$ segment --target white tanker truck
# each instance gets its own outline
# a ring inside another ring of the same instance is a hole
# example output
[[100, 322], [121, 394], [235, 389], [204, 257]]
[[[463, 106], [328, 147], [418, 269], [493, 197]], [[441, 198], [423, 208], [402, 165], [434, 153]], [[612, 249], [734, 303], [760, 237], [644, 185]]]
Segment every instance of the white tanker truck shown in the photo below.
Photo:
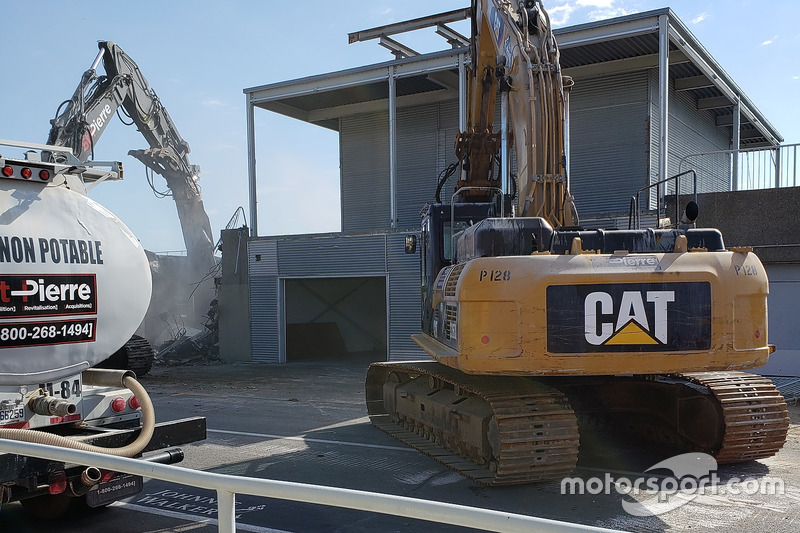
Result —
[[[156, 424], [151, 401], [131, 371], [93, 369], [124, 345], [141, 323], [151, 298], [150, 268], [142, 246], [129, 229], [107, 209], [86, 196], [86, 183], [122, 178], [121, 163], [95, 163], [78, 160], [69, 147], [0, 141], [0, 155], [9, 148], [25, 153], [13, 159], [0, 156], [0, 438], [85, 449], [167, 463], [181, 461], [183, 452], [169, 447], [205, 439], [205, 419], [198, 417]], [[77, 502], [94, 508], [141, 491], [142, 478], [104, 471], [88, 465], [72, 465], [0, 453], [0, 503], [18, 501], [38, 515], [55, 517]]]

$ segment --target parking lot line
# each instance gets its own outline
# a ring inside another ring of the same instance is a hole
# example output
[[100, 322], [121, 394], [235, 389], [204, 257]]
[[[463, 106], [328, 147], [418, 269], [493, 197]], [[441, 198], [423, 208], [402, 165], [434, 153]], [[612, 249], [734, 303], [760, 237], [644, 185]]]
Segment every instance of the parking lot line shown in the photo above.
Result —
[[389, 450], [419, 453], [414, 449], [410, 447], [400, 446], [393, 446], [363, 443], [311, 438], [300, 436], [288, 436], [248, 432], [211, 429], [207, 429], [207, 433], [215, 433], [235, 435], [280, 440], [288, 440], [328, 444]]
[[[195, 515], [173, 511], [166, 510], [119, 501], [110, 504], [110, 507], [120, 507], [131, 510], [165, 517], [179, 519], [188, 521], [194, 524], [206, 524], [210, 526], [218, 526], [218, 520], [211, 518], [199, 518]], [[288, 531], [246, 524], [237, 521], [236, 527], [238, 531], [245, 531], [253, 533], [293, 533]]]

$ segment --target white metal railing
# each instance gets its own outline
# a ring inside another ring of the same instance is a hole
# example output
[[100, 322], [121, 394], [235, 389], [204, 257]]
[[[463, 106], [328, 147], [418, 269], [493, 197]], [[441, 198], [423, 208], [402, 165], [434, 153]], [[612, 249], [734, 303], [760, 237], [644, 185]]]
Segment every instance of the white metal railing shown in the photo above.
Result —
[[697, 170], [700, 184], [700, 192], [720, 192], [726, 190], [749, 190], [800, 186], [800, 144], [791, 144], [770, 147], [702, 153], [685, 156], [680, 162], [678, 172], [690, 169]]
[[243, 494], [373, 512], [498, 532], [550, 532], [557, 533], [580, 532], [612, 532], [613, 530], [516, 514], [433, 501], [341, 488], [212, 473], [132, 459], [38, 444], [0, 439], [0, 452], [84, 465], [156, 479], [216, 491], [217, 499], [218, 531], [222, 533], [236, 532], [235, 511], [235, 494]]

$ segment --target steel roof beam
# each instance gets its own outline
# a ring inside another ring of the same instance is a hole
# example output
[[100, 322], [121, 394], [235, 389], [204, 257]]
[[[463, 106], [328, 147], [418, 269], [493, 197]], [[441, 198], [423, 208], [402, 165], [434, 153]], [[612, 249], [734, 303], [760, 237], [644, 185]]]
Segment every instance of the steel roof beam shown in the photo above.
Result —
[[[715, 86], [728, 100], [728, 106], [733, 106], [735, 102], [740, 102], [741, 115], [749, 120], [771, 144], [780, 144], [782, 139], [778, 138], [775, 128], [764, 119], [760, 119], [756, 114], [755, 107], [721, 67], [717, 64], [701, 44], [695, 41], [689, 30], [684, 27], [677, 18], [672, 16], [670, 27], [670, 39], [691, 59], [693, 64], [708, 78], [713, 82]], [[703, 104], [719, 107], [727, 107], [717, 104], [722, 102], [712, 102], [712, 98]], [[716, 107], [700, 107], [701, 99], [698, 103], [698, 109], [711, 109]]]
[[676, 91], [694, 90], [704, 88], [714, 87], [714, 83], [705, 75], [698, 76], [695, 76], [676, 79], [674, 85]]
[[[659, 54], [652, 54], [586, 65], [576, 67], [564, 68], [563, 73], [576, 79], [604, 75], [643, 70], [653, 68], [657, 68], [659, 64]], [[689, 59], [680, 51], [674, 50], [669, 53], [669, 64], [674, 65], [689, 62]]]
[[361, 86], [371, 83], [387, 81], [389, 74], [389, 68], [396, 68], [396, 77], [399, 78], [425, 74], [425, 75], [451, 69], [457, 69], [459, 65], [459, 55], [463, 50], [448, 50], [444, 53], [427, 54], [413, 58], [339, 72], [332, 75], [322, 75], [281, 83], [247, 89], [243, 91], [249, 95], [249, 102], [258, 107], [266, 107], [262, 104], [276, 100], [286, 100], [291, 98], [340, 89]]
[[[316, 123], [332, 119], [336, 119], [357, 114], [385, 111], [388, 109], [388, 98], [319, 109], [307, 113], [307, 121]], [[398, 109], [447, 101], [452, 101], [458, 98], [458, 90], [447, 90], [443, 89], [428, 92], [396, 97], [396, 105]], [[273, 110], [271, 103], [267, 109]]]
[[703, 98], [697, 100], [697, 110], [704, 110], [724, 108], [733, 107], [734, 103], [726, 96], [719, 96], [715, 97]]
[[[724, 115], [717, 116], [715, 120], [716, 126], [721, 127], [733, 126], [734, 120], [734, 114]], [[742, 124], [750, 124], [750, 120], [743, 116], [740, 122]]]
[[641, 35], [657, 33], [658, 29], [658, 17], [650, 17], [641, 19], [622, 21], [609, 26], [603, 26], [590, 24], [571, 28], [563, 28], [554, 32], [559, 48], [565, 49], [586, 44], [593, 44]]
[[441, 23], [437, 25], [436, 33], [441, 36], [444, 37], [453, 48], [470, 46], [470, 39], [457, 32], [444, 24]]
[[391, 35], [413, 31], [451, 22], [455, 22], [469, 18], [471, 10], [470, 8], [464, 8], [443, 13], [378, 27], [359, 31], [348, 34], [348, 40], [350, 44], [357, 42], [361, 42]]
[[388, 49], [399, 59], [419, 56], [419, 53], [397, 41], [386, 36], [381, 36], [379, 39], [379, 44]]

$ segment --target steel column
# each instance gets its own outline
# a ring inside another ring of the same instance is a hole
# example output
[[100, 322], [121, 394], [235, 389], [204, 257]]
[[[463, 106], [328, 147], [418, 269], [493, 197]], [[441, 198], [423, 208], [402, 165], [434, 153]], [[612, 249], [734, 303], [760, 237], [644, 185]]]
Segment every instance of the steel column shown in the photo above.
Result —
[[396, 141], [396, 70], [393, 65], [388, 71], [389, 95], [389, 163], [390, 167], [389, 171], [390, 205], [390, 227], [394, 230], [397, 226], [397, 164]]
[[[458, 106], [459, 132], [464, 132], [466, 129], [467, 113], [466, 109], [467, 103], [466, 101], [467, 97], [466, 93], [467, 89], [465, 58], [463, 53], [458, 56], [459, 87]], [[462, 166], [459, 176], [459, 180], [465, 180], [466, 178], [465, 171]]]
[[254, 238], [258, 236], [257, 223], [257, 197], [256, 174], [255, 138], [254, 107], [250, 100], [250, 96], [248, 93], [246, 106], [247, 110], [247, 139], [248, 161], [249, 202], [250, 206], [250, 237]]
[[[659, 130], [659, 153], [658, 168], [659, 174], [656, 181], [665, 180], [668, 176], [668, 144], [669, 100], [668, 96], [669, 90], [669, 16], [664, 14], [659, 16], [659, 115], [660, 119]], [[663, 197], [666, 191], [665, 184], [662, 184], [657, 193]]]
[[741, 126], [741, 100], [737, 97], [734, 104], [732, 122], [732, 161], [731, 184], [731, 190], [735, 191], [739, 190], [739, 158]]

